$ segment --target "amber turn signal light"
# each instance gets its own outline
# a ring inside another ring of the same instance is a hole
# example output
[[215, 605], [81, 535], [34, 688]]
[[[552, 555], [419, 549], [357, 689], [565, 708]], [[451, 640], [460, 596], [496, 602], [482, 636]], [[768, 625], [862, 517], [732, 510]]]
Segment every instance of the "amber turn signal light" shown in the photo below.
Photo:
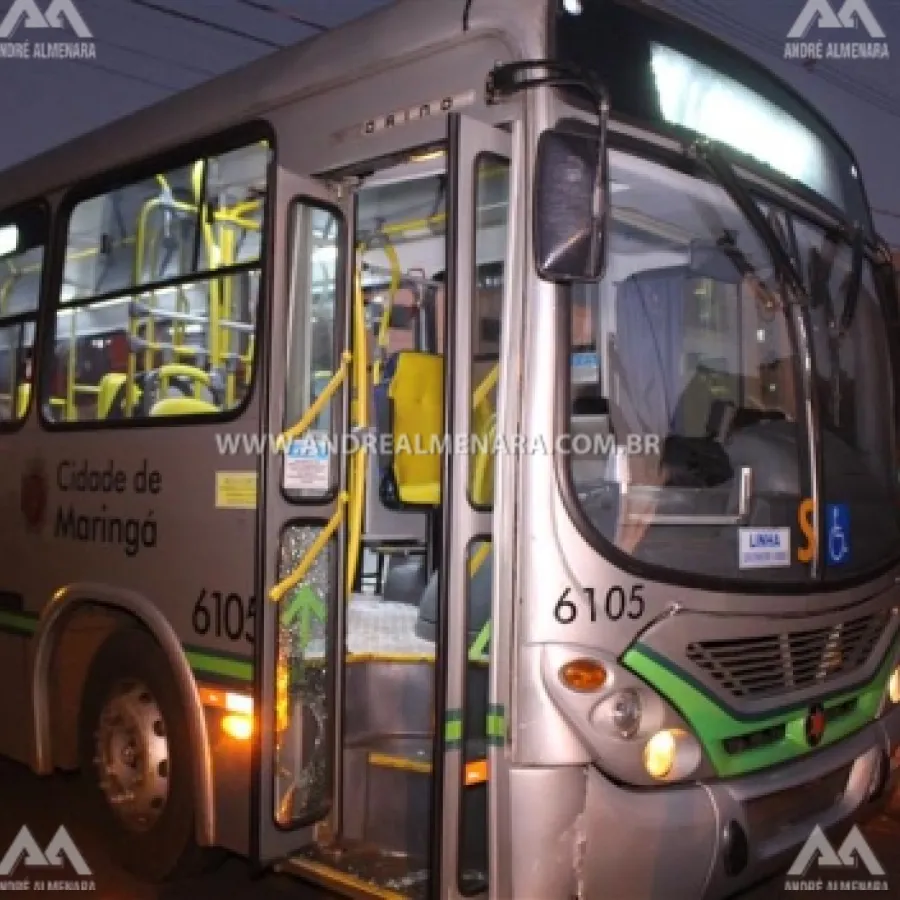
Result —
[[601, 664], [593, 660], [587, 659], [577, 659], [565, 664], [559, 671], [559, 677], [562, 683], [571, 690], [581, 692], [590, 692], [598, 690], [603, 687], [607, 679], [607, 672]]

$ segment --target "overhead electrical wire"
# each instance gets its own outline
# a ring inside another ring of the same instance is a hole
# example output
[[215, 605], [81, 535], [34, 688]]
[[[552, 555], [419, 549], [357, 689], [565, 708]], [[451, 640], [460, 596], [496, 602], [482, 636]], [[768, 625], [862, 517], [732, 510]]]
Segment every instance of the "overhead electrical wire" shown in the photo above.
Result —
[[[746, 44], [767, 54], [783, 59], [784, 42], [761, 30], [739, 20], [702, 0], [680, 0], [679, 9], [698, 23]], [[871, 83], [851, 76], [826, 63], [821, 63], [808, 70], [811, 76], [820, 78], [840, 88], [853, 96], [891, 116], [900, 118], [900, 96]]]
[[185, 12], [169, 8], [160, 4], [155, 3], [150, 0], [128, 0], [134, 5], [149, 9], [164, 15], [183, 21], [256, 43], [274, 49], [281, 49], [284, 45], [245, 32], [219, 23], [213, 22]]
[[320, 32], [328, 31], [328, 27], [304, 18], [289, 10], [264, 0], [236, 0], [237, 3], [259, 11], [265, 12], [282, 18], [286, 18], [295, 23], [302, 25]]

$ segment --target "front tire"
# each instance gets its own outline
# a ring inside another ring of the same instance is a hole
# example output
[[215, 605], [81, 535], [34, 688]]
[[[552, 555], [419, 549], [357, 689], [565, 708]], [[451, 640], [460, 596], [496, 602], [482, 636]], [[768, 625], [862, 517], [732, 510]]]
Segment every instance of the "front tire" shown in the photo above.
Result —
[[166, 657], [150, 635], [139, 629], [125, 629], [110, 636], [98, 651], [90, 667], [82, 698], [79, 731], [79, 752], [81, 772], [89, 794], [93, 820], [117, 863], [144, 881], [160, 882], [195, 866], [198, 853], [194, 838], [194, 779], [192, 769], [192, 747], [183, 705]]

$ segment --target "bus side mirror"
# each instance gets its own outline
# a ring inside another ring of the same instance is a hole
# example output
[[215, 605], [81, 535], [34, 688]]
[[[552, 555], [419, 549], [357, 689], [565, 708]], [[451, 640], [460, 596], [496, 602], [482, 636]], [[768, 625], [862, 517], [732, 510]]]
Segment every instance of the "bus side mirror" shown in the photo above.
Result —
[[604, 135], [577, 133], [555, 128], [546, 130], [540, 137], [536, 162], [534, 196], [534, 251], [538, 274], [545, 280], [557, 283], [588, 282], [598, 280], [604, 269], [608, 212], [608, 160]]

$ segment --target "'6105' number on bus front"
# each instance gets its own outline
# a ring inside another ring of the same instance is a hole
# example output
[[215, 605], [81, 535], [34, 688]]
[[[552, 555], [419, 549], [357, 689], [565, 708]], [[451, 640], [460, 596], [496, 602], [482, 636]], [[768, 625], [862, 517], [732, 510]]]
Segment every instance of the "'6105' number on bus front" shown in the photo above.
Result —
[[[593, 624], [600, 618], [612, 621], [618, 621], [624, 618], [638, 621], [644, 614], [646, 605], [643, 595], [644, 585], [635, 583], [627, 594], [622, 586], [612, 586], [607, 592], [602, 604], [598, 603], [594, 588], [585, 588], [584, 593], [588, 601], [590, 620]], [[578, 619], [578, 606], [571, 596], [572, 589], [568, 586], [557, 601], [554, 610], [554, 618], [560, 623], [566, 625], [573, 624]]]
[[194, 632], [200, 635], [212, 634], [216, 637], [225, 637], [233, 641], [245, 640], [251, 643], [254, 641], [255, 609], [255, 598], [246, 599], [235, 593], [225, 593], [218, 591], [209, 592], [204, 589], [200, 593], [193, 610], [192, 623]]

